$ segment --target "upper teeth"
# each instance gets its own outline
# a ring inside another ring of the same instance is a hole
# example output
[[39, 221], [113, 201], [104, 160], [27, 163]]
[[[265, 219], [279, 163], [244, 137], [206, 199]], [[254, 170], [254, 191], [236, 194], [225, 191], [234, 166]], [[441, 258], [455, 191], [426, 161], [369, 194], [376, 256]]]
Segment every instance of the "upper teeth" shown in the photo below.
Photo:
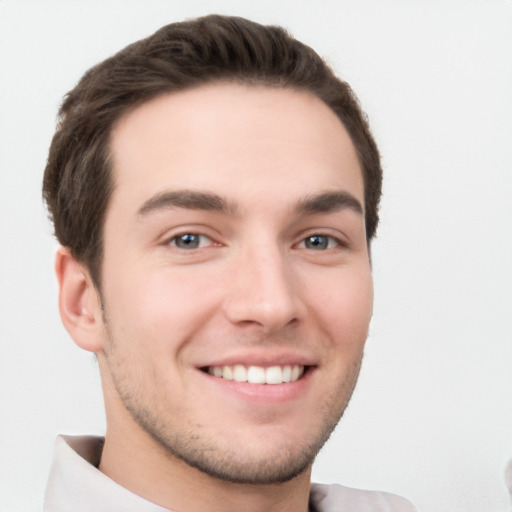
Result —
[[298, 380], [304, 372], [304, 366], [298, 365], [273, 366], [269, 367], [253, 366], [245, 367], [243, 364], [208, 367], [208, 374], [228, 380], [233, 380], [239, 382], [248, 382], [254, 384], [279, 384]]

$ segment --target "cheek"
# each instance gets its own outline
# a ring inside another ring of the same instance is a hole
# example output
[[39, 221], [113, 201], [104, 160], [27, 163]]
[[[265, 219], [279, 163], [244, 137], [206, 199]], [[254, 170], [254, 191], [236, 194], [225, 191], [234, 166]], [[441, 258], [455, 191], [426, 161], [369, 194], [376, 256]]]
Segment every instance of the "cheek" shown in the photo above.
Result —
[[160, 267], [147, 269], [138, 276], [132, 272], [130, 279], [123, 279], [124, 272], [116, 271], [111, 273], [105, 297], [109, 312], [109, 321], [115, 325], [117, 332], [129, 337], [134, 344], [143, 343], [145, 350], [156, 351], [174, 350], [179, 343], [184, 342], [202, 325], [206, 322], [213, 312], [218, 301], [217, 295], [222, 288], [222, 283], [212, 283], [212, 279], [206, 281], [200, 271], [193, 272], [183, 269], [179, 272]]
[[339, 276], [339, 279], [331, 279], [325, 282], [324, 288], [326, 292], [317, 295], [316, 309], [322, 325], [329, 331], [330, 336], [338, 345], [342, 344], [347, 349], [362, 350], [368, 334], [368, 329], [373, 309], [373, 285], [371, 271], [366, 269], [361, 269], [360, 271], [347, 273]]

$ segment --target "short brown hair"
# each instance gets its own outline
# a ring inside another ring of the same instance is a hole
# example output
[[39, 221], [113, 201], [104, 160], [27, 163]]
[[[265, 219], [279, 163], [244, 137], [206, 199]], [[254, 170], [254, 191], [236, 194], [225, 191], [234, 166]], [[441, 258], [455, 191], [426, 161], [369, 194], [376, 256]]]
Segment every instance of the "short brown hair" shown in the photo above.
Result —
[[96, 287], [100, 286], [104, 218], [113, 187], [110, 153], [110, 136], [115, 123], [128, 111], [157, 96], [217, 81], [230, 81], [290, 88], [307, 91], [318, 97], [334, 111], [347, 130], [355, 146], [362, 167], [365, 189], [365, 218], [368, 242], [374, 237], [378, 221], [378, 209], [382, 185], [382, 173], [378, 149], [370, 132], [366, 118], [348, 84], [337, 78], [327, 64], [309, 47], [293, 38], [282, 27], [261, 25], [239, 17], [212, 15], [165, 26], [149, 37], [134, 43], [89, 70], [74, 89], [67, 94], [59, 112], [59, 123], [51, 144], [43, 182], [43, 194], [59, 242], [70, 250], [74, 257], [87, 266]]

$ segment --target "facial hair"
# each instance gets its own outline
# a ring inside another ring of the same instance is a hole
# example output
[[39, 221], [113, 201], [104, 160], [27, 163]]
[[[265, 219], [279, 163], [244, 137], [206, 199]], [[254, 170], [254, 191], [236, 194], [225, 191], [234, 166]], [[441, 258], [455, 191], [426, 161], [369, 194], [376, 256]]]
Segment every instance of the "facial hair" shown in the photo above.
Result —
[[[341, 418], [353, 392], [359, 373], [362, 356], [351, 366], [350, 370], [332, 391], [323, 398], [323, 404], [317, 415], [317, 421], [307, 438], [298, 443], [292, 440], [285, 439], [278, 448], [271, 453], [259, 452], [255, 454], [246, 446], [223, 442], [205, 424], [189, 423], [185, 428], [182, 424], [176, 429], [176, 422], [172, 419], [181, 414], [181, 410], [173, 411], [164, 403], [153, 382], [137, 368], [137, 361], [122, 354], [109, 328], [105, 317], [105, 323], [107, 340], [105, 354], [109, 373], [120, 400], [135, 422], [148, 434], [170, 459], [177, 459], [211, 477], [226, 482], [255, 485], [282, 483], [291, 480], [310, 468], [317, 454], [328, 439]], [[265, 435], [256, 432], [250, 444], [265, 446]], [[229, 433], [230, 425], [226, 423], [226, 429]], [[303, 414], [308, 415], [309, 411], [305, 410]]]

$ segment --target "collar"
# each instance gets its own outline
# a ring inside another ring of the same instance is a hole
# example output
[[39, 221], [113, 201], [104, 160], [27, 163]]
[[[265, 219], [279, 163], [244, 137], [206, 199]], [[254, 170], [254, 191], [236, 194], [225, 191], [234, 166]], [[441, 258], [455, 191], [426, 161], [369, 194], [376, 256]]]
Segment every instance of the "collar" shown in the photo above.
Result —
[[97, 469], [100, 460], [104, 439], [100, 437], [90, 436], [59, 436], [55, 441], [54, 457], [47, 485], [44, 504], [45, 512], [102, 512], [169, 512], [169, 510], [161, 507], [129, 491], [112, 480]]

